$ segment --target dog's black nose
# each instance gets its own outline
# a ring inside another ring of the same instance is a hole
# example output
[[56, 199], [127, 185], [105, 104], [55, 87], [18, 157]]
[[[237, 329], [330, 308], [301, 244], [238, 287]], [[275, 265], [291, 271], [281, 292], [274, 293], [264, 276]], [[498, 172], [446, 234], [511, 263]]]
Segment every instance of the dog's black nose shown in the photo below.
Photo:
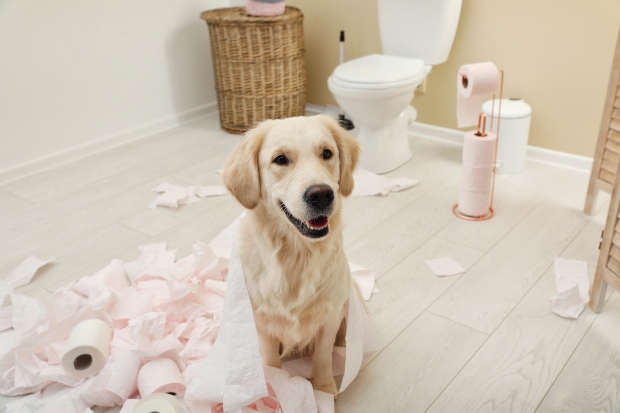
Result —
[[304, 194], [303, 198], [306, 204], [317, 210], [322, 210], [330, 206], [334, 199], [334, 193], [331, 187], [325, 184], [321, 184], [308, 187]]

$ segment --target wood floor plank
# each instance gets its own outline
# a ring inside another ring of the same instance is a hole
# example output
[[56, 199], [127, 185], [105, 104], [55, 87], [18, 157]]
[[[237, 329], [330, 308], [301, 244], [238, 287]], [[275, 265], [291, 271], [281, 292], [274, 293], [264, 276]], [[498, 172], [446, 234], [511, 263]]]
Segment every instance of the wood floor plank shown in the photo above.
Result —
[[620, 328], [620, 296], [616, 291], [607, 302], [603, 310], [591, 327], [552, 387], [536, 411], [537, 413], [558, 412], [585, 413], [595, 413], [616, 412], [620, 411]]
[[449, 188], [439, 186], [414, 202], [385, 221], [375, 230], [369, 233], [370, 236], [363, 237], [345, 247], [349, 260], [367, 268], [374, 272], [378, 278], [397, 264], [414, 250], [424, 243], [455, 218], [451, 211], [450, 203], [453, 198], [453, 191]]
[[[336, 411], [343, 413], [407, 412], [409, 413], [424, 412], [449, 382], [451, 376], [455, 375], [484, 342], [488, 336], [429, 313], [424, 313], [413, 323], [360, 373], [356, 379], [346, 391], [341, 394], [336, 402]], [[456, 412], [465, 410], [451, 410]]]
[[26, 200], [19, 197], [5, 190], [0, 190], [0, 217], [7, 217], [15, 213], [19, 213], [22, 209], [32, 204]]
[[8, 190], [17, 195], [32, 202], [39, 202], [93, 183], [132, 168], [137, 165], [159, 158], [171, 152], [187, 146], [191, 146], [205, 142], [213, 142], [214, 138], [196, 130], [177, 130], [175, 134], [175, 140], [169, 138], [170, 131], [149, 140], [148, 144], [129, 147], [118, 148], [103, 154], [94, 155], [75, 162], [70, 163], [50, 171], [13, 182], [7, 186]]
[[370, 316], [382, 345], [387, 345], [393, 340], [455, 282], [463, 275], [440, 277], [434, 274], [424, 262], [426, 260], [447, 257], [452, 258], [466, 270], [470, 268], [482, 256], [483, 252], [438, 238], [433, 237], [414, 251], [377, 281], [380, 292], [374, 295], [367, 305]]
[[[14, 236], [8, 239], [0, 239], [0, 249], [6, 252], [0, 256], [0, 270], [15, 267], [34, 250], [39, 250], [43, 247], [50, 249], [55, 249], [98, 231], [110, 225], [121, 222], [130, 215], [145, 212], [150, 212], [153, 219], [159, 218], [164, 212], [149, 210], [148, 205], [158, 196], [151, 189], [162, 182], [161, 178], [144, 184], [140, 187], [119, 193], [114, 197], [91, 206], [86, 206], [74, 212], [69, 212], [64, 216], [26, 232]], [[176, 214], [177, 219], [183, 219], [184, 213]], [[175, 183], [171, 177], [162, 179]], [[186, 209], [191, 211], [196, 210], [189, 205]]]
[[[596, 318], [595, 314], [587, 307], [577, 320], [563, 318], [551, 312], [550, 298], [556, 294], [554, 269], [550, 267], [532, 290], [497, 329], [471, 360], [456, 377], [430, 409], [429, 413], [465, 411], [470, 412], [534, 412], [577, 346]], [[593, 277], [598, 256], [598, 242], [602, 222], [591, 221], [579, 234], [561, 255], [566, 258], [588, 261], [589, 273]], [[575, 411], [570, 409], [557, 411]]]
[[[351, 197], [346, 200], [344, 209], [345, 229], [344, 236], [345, 245], [349, 245], [365, 235], [379, 230], [388, 219], [400, 211], [413, 208], [412, 203], [435, 189], [449, 179], [457, 172], [458, 166], [450, 161], [440, 159], [433, 163], [425, 162], [414, 158], [413, 160], [389, 174], [391, 178], [406, 177], [419, 180], [419, 184], [415, 187], [401, 192], [391, 193], [384, 197], [380, 196], [366, 197]], [[443, 154], [450, 155], [455, 152], [455, 147], [445, 146]], [[428, 149], [418, 142], [418, 149]]]
[[460, 279], [430, 307], [430, 311], [488, 334], [492, 333], [539, 279], [552, 263], [555, 256], [559, 255], [588, 222], [589, 218], [581, 212], [588, 176], [573, 171], [565, 181], [528, 215]]
[[230, 150], [230, 142], [224, 143], [204, 143], [170, 153], [163, 157], [142, 165], [137, 165], [131, 169], [114, 175], [90, 186], [83, 187], [47, 200], [45, 203], [29, 206], [16, 216], [4, 218], [0, 216], [0, 233], [4, 234], [7, 239], [37, 228], [50, 222], [64, 217], [74, 211], [114, 199], [121, 193], [136, 189], [157, 179], [161, 180], [177, 171], [211, 156], [218, 156], [222, 153]]

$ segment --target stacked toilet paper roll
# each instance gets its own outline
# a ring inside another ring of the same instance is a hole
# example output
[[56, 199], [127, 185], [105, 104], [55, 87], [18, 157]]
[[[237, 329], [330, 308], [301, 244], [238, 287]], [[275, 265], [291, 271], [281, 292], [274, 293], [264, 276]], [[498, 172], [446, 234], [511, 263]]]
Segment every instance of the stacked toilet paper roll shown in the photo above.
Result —
[[145, 397], [155, 393], [167, 393], [177, 395], [183, 395], [186, 389], [185, 382], [178, 366], [175, 362], [167, 358], [162, 358], [149, 361], [141, 368], [138, 374], [137, 381], [139, 391], [142, 397]]
[[495, 134], [488, 132], [486, 136], [477, 136], [475, 131], [469, 131], [464, 134], [464, 142], [462, 160], [462, 166], [461, 183], [459, 192], [458, 207], [458, 211], [462, 214], [471, 217], [481, 217], [489, 215], [492, 197], [492, 189], [494, 162], [497, 139]]
[[181, 413], [181, 407], [179, 401], [172, 395], [161, 393], [155, 393], [140, 400], [133, 409], [132, 413]]
[[485, 95], [492, 95], [497, 91], [500, 83], [500, 77], [498, 69], [494, 63], [490, 62], [483, 62], [464, 65], [459, 68], [457, 79], [457, 123], [459, 128], [476, 125], [478, 121], [478, 117], [482, 109], [482, 105]]
[[76, 325], [71, 332], [61, 359], [61, 364], [64, 370], [78, 377], [85, 378], [91, 377], [99, 373], [105, 365], [110, 355], [110, 344], [112, 337], [112, 331], [108, 325], [103, 321], [98, 319], [90, 319], [82, 322]]

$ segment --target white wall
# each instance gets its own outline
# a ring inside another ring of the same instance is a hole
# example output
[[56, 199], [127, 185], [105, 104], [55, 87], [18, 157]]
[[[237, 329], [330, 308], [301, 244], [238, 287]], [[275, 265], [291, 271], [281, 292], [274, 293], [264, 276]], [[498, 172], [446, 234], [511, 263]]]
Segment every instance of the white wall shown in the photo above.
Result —
[[228, 0], [0, 0], [0, 172], [96, 143], [124, 136], [129, 129], [143, 130], [145, 125], [173, 123], [179, 114], [216, 102], [207, 24], [199, 18], [200, 11], [229, 6]]

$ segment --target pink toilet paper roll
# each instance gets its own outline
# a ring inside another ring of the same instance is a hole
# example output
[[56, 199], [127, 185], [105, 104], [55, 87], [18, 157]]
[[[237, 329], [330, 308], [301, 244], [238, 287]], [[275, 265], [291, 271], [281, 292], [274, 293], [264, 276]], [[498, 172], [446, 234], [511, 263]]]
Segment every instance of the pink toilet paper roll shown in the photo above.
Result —
[[143, 398], [154, 393], [166, 393], [178, 395], [184, 394], [186, 387], [183, 377], [176, 363], [169, 359], [163, 358], [150, 361], [143, 366], [139, 371], [137, 381], [140, 394]]
[[464, 141], [462, 162], [463, 162], [458, 204], [458, 211], [465, 215], [473, 217], [480, 217], [488, 214], [491, 202], [492, 192], [493, 169], [497, 139], [496, 135], [492, 133], [488, 133], [485, 137], [476, 136], [474, 131], [469, 131], [464, 134]]
[[497, 91], [500, 80], [498, 69], [493, 62], [483, 62], [460, 66], [457, 76], [457, 123], [459, 128], [476, 125], [478, 121], [478, 117], [482, 109], [482, 105], [485, 95], [492, 95]]

